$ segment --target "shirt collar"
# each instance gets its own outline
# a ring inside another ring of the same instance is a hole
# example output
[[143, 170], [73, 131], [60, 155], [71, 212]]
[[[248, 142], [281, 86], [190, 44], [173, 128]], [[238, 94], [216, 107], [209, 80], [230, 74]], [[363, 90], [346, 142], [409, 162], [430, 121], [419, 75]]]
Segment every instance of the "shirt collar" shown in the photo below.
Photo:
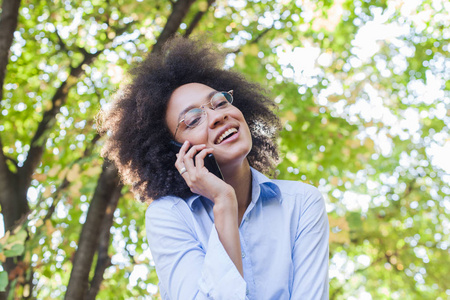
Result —
[[188, 205], [193, 212], [195, 205], [195, 204], [202, 196], [197, 194], [195, 194], [191, 196], [185, 200]]
[[271, 180], [263, 174], [251, 167], [252, 177], [252, 202], [256, 203], [259, 198], [266, 199], [270, 199], [275, 198], [279, 201], [282, 202], [281, 192], [278, 186]]
[[[282, 199], [280, 190], [278, 186], [271, 180], [263, 174], [251, 167], [252, 179], [252, 202], [255, 204], [260, 197], [264, 199], [270, 199], [275, 198], [281, 202]], [[195, 204], [198, 200], [204, 199], [210, 201], [202, 196], [197, 194], [194, 194], [185, 200], [191, 210], [194, 210]]]

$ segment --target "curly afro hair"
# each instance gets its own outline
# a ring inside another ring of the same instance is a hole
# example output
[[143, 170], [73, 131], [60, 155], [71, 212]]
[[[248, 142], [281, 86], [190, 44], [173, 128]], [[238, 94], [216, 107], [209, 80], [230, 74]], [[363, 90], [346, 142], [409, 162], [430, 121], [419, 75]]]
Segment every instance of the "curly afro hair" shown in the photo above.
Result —
[[276, 141], [281, 125], [275, 113], [276, 105], [260, 85], [248, 82], [241, 74], [223, 68], [225, 54], [200, 39], [176, 37], [166, 43], [160, 53], [152, 53], [131, 72], [132, 82], [117, 93], [109, 110], [103, 112], [101, 130], [109, 135], [102, 152], [105, 157], [113, 161], [117, 167], [124, 183], [130, 184], [135, 195], [142, 201], [150, 201], [168, 195], [173, 195], [185, 198], [193, 194], [174, 166], [176, 155], [169, 145], [172, 135], [168, 129], [165, 120], [165, 114], [168, 102], [174, 90], [187, 83], [201, 83], [218, 90], [234, 90], [234, 106], [241, 110], [249, 126], [252, 136], [253, 147], [247, 158], [251, 166], [263, 173], [272, 172], [279, 160], [278, 148]]

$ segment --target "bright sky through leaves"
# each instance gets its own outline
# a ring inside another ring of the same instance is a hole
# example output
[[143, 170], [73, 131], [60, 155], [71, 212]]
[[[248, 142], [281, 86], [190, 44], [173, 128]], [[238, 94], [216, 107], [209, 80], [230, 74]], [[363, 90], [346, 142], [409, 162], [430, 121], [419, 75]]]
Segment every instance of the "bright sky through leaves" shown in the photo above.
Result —
[[[331, 230], [330, 289], [332, 299], [447, 299], [450, 294], [446, 277], [449, 271], [450, 225], [450, 141], [449, 137], [450, 77], [450, 2], [442, 0], [334, 1], [274, 1], [216, 0], [209, 9], [206, 1], [197, 0], [177, 30], [182, 35], [198, 12], [206, 12], [193, 32], [220, 44], [231, 52], [227, 57], [226, 66], [269, 89], [279, 106], [283, 127], [279, 142], [284, 158], [277, 171], [279, 179], [299, 180], [318, 186], [326, 198]], [[113, 2], [107, 6], [104, 2], [80, 1], [21, 3], [18, 28], [15, 32], [1, 106], [0, 136], [8, 166], [13, 172], [22, 167], [29, 155], [31, 138], [58, 87], [67, 79], [72, 83], [66, 103], [60, 108], [47, 137], [43, 156], [34, 172], [27, 194], [30, 207], [25, 262], [34, 272], [33, 295], [40, 299], [62, 299], [68, 282], [73, 258], [101, 171], [102, 161], [99, 155], [103, 140], [91, 142], [96, 132], [95, 117], [99, 109], [107, 107], [120, 86], [127, 82], [129, 67], [143, 58], [152, 47], [165, 26], [172, 8], [168, 1], [151, 2], [128, 0]], [[125, 187], [124, 195], [115, 211], [111, 229], [113, 246], [108, 249], [113, 263], [106, 270], [98, 298], [111, 299], [120, 294], [129, 299], [145, 299], [157, 292], [157, 280], [146, 243], [143, 216], [146, 205], [137, 203]], [[79, 64], [86, 53], [100, 53], [97, 60], [83, 66], [83, 76], [69, 79], [70, 68]], [[131, 26], [124, 34], [116, 33], [125, 23]], [[92, 152], [88, 157], [82, 155], [92, 142]], [[63, 179], [69, 180], [67, 186], [59, 192]], [[44, 222], [45, 215], [54, 208], [54, 213]], [[19, 288], [17, 298], [24, 297]]]

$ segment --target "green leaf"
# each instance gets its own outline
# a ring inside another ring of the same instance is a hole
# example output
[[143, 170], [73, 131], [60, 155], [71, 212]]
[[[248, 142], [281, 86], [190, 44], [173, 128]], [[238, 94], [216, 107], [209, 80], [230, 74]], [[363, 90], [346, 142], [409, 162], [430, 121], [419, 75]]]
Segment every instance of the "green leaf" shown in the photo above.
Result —
[[5, 291], [8, 284], [8, 273], [5, 271], [1, 271], [0, 274], [0, 292], [4, 292]]
[[[330, 278], [330, 292], [335, 299], [364, 298], [362, 292], [370, 294], [373, 299], [447, 299], [447, 276], [450, 264], [446, 241], [450, 240], [448, 203], [448, 172], [434, 162], [442, 159], [431, 155], [430, 148], [449, 142], [449, 114], [450, 84], [447, 67], [449, 63], [446, 9], [439, 5], [431, 5], [431, 1], [418, 1], [406, 10], [386, 0], [364, 1], [343, 0], [295, 1], [217, 1], [206, 11], [207, 0], [200, 0], [192, 5], [182, 23], [188, 27], [204, 11], [193, 33], [197, 35], [205, 35], [230, 53], [227, 60], [231, 69], [260, 84], [277, 100], [283, 129], [278, 140], [283, 160], [278, 167], [279, 179], [299, 180], [317, 185], [326, 198], [329, 215], [348, 223], [348, 228], [333, 233], [346, 242], [330, 244], [330, 267], [339, 270], [335, 262], [355, 265], [355, 271], [344, 274], [348, 281], [338, 277]], [[40, 299], [50, 299], [54, 293], [62, 294], [69, 281], [72, 261], [97, 182], [103, 161], [99, 154], [106, 137], [94, 145], [92, 140], [96, 133], [95, 118], [101, 106], [109, 104], [115, 92], [126, 79], [120, 75], [147, 55], [169, 19], [174, 1], [94, 0], [90, 1], [22, 1], [18, 23], [4, 81], [0, 126], [1, 144], [9, 170], [14, 173], [10, 182], [21, 181], [20, 167], [28, 157], [31, 141], [47, 111], [52, 111], [54, 94], [68, 91], [59, 89], [69, 73], [83, 61], [84, 52], [104, 51], [95, 60], [82, 66], [83, 76], [71, 76], [67, 97], [55, 119], [47, 120], [53, 124], [34, 145], [45, 145], [35, 173], [30, 185], [18, 184], [17, 194], [29, 196], [28, 226], [14, 235], [8, 231], [0, 241], [1, 257], [23, 255], [24, 264], [35, 263], [37, 283], [30, 293]], [[109, 267], [97, 299], [112, 299], [123, 292], [135, 263], [149, 266], [146, 281], [128, 289], [126, 297], [135, 299], [148, 298], [148, 286], [158, 284], [157, 276], [145, 252], [149, 252], [145, 240], [145, 226], [142, 214], [146, 207], [127, 194], [120, 200], [111, 231], [115, 247], [110, 247], [108, 254], [124, 256], [126, 260]], [[131, 21], [133, 26], [120, 37], [114, 31]], [[301, 50], [317, 48], [318, 60], [311, 59]], [[16, 207], [15, 203], [2, 206], [2, 214], [9, 215], [8, 207]], [[22, 291], [23, 284], [11, 282], [15, 291]], [[1, 203], [16, 201], [17, 197], [5, 197]], [[128, 259], [126, 253], [132, 248], [135, 256]], [[308, 71], [302, 68], [308, 65], [314, 68]], [[361, 266], [358, 261], [371, 262]], [[393, 25], [393, 31], [383, 25]]]
[[27, 236], [27, 233], [25, 229], [21, 228], [18, 232], [13, 235], [10, 235], [6, 242], [5, 246], [4, 244], [4, 249], [8, 249], [7, 250], [11, 249], [14, 245], [21, 244], [23, 245]]
[[23, 254], [25, 249], [25, 246], [21, 244], [14, 244], [11, 248], [10, 250], [6, 250], [4, 251], [4, 255], [7, 257], [13, 257], [18, 256]]

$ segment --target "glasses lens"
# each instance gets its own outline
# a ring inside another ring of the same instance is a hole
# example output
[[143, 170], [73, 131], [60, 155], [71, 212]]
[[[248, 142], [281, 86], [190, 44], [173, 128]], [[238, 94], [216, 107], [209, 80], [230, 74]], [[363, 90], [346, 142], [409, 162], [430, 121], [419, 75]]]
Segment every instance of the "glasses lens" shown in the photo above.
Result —
[[231, 95], [231, 94], [224, 92], [219, 92], [221, 93], [217, 93], [212, 97], [211, 101], [211, 105], [214, 110], [228, 107], [228, 105], [232, 103], [233, 99]]
[[204, 119], [205, 112], [201, 109], [200, 108], [197, 108], [189, 110], [185, 115], [184, 120], [184, 121], [187, 127], [194, 127], [200, 124]]

